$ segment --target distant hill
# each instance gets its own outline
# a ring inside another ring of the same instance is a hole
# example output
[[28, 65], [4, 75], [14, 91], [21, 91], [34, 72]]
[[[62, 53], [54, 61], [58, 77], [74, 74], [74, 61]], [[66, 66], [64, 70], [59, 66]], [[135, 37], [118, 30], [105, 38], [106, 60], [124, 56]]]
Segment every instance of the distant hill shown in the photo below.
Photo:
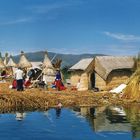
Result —
[[[55, 59], [57, 58], [61, 58], [62, 60], [62, 67], [66, 66], [69, 67], [73, 65], [83, 58], [89, 58], [97, 56], [103, 56], [103, 54], [77, 54], [79, 55], [71, 54], [57, 54], [52, 52], [48, 52], [49, 58], [51, 59], [56, 55]], [[37, 52], [25, 53], [26, 57], [30, 60], [28, 61], [43, 61], [44, 57], [44, 52], [42, 51]], [[19, 60], [20, 55], [16, 55], [18, 56], [13, 56], [13, 58], [17, 63]]]

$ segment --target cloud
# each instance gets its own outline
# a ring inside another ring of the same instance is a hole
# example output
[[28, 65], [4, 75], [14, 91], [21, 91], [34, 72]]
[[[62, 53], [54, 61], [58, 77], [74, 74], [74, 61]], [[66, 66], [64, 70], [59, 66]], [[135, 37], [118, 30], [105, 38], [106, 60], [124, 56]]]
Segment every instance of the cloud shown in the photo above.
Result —
[[83, 0], [74, 0], [76, 1], [70, 0], [66, 0], [68, 1], [61, 1], [54, 3], [47, 4], [37, 5], [31, 6], [27, 8], [29, 10], [33, 13], [44, 14], [56, 11], [58, 12], [58, 10], [64, 9], [68, 9], [66, 8], [71, 7], [77, 5], [77, 6], [81, 4], [83, 4]]
[[127, 35], [120, 33], [115, 33], [107, 32], [103, 32], [104, 34], [115, 39], [125, 41], [131, 42], [135, 42], [140, 41], [140, 36], [131, 35]]
[[0, 25], [10, 25], [22, 23], [25, 23], [33, 21], [33, 18], [29, 18], [27, 17], [25, 18], [20, 18], [13, 20], [6, 21], [4, 22], [0, 22]]
[[129, 45], [115, 44], [111, 44], [109, 45], [105, 45], [104, 48], [102, 51], [103, 52], [104, 49], [104, 52], [106, 52], [111, 55], [136, 55], [139, 51], [139, 46], [137, 45]]
[[64, 5], [58, 4], [54, 4], [50, 5], [43, 5], [37, 6], [33, 6], [29, 8], [32, 12], [33, 13], [44, 14], [48, 13], [57, 9], [60, 9], [64, 7]]
[[17, 17], [14, 19], [12, 19], [10, 20], [11, 17], [8, 17], [10, 18], [4, 21], [3, 18], [0, 22], [0, 26], [3, 25], [12, 25], [25, 23], [29, 23], [34, 21], [38, 21], [39, 20], [44, 19], [44, 16], [42, 17], [43, 14], [45, 14], [45, 20], [52, 20], [56, 19], [56, 16], [61, 12], [63, 12], [60, 10], [65, 10], [69, 8], [67, 7], [73, 7], [71, 6], [82, 4], [82, 1], [84, 0], [78, 0], [72, 1], [74, 0], [69, 0], [65, 1], [61, 0], [61, 1], [53, 3], [44, 4], [38, 5], [31, 5], [27, 7], [25, 7], [21, 10], [25, 10], [22, 12], [24, 12], [27, 14], [23, 17]]

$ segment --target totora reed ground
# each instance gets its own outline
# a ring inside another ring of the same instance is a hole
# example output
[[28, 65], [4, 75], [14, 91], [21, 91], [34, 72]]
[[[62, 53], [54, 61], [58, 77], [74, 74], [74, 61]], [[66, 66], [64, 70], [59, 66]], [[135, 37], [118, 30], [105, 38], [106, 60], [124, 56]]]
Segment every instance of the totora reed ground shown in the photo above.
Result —
[[103, 92], [84, 91], [82, 92], [78, 91], [74, 91], [70, 89], [66, 89], [65, 91], [58, 91], [51, 89], [46, 90], [44, 89], [38, 88], [34, 88], [26, 89], [23, 91], [17, 91], [14, 89], [9, 89], [9, 87], [10, 83], [6, 82], [8, 83], [0, 83], [0, 111], [2, 112], [4, 111], [5, 112], [13, 110], [23, 110], [38, 109], [43, 110], [47, 109], [51, 107], [56, 107], [59, 101], [60, 102], [61, 102], [64, 108], [65, 107], [84, 106], [94, 106], [115, 105], [123, 105], [121, 106], [137, 101], [133, 100], [124, 99], [118, 94], [114, 94], [103, 91]]

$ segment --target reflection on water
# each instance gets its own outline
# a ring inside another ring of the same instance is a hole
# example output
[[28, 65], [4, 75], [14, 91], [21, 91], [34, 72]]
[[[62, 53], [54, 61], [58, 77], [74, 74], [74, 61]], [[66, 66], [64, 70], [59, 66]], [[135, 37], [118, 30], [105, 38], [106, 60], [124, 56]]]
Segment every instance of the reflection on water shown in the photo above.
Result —
[[[92, 128], [94, 132], [102, 132], [100, 133], [107, 132], [119, 132], [123, 133], [126, 132], [132, 134], [132, 137], [128, 138], [131, 139], [140, 140], [140, 105], [136, 104], [137, 105], [131, 105], [124, 108], [123, 107], [115, 106], [104, 107], [92, 108], [84, 108], [86, 107], [80, 108], [75, 108], [74, 111], [75, 111], [77, 116], [84, 116], [89, 123]], [[78, 112], [80, 113], [77, 113]]]
[[61, 113], [61, 108], [56, 108], [56, 117], [59, 118]]
[[76, 139], [83, 140], [116, 140], [120, 139], [127, 140], [140, 140], [140, 105], [132, 105], [124, 108], [120, 106], [98, 107], [96, 108], [86, 107], [66, 109], [57, 108], [42, 112], [15, 112], [7, 114], [0, 114], [0, 140], [17, 139], [23, 140], [26, 139], [42, 139], [57, 140], [61, 139], [72, 140], [78, 140]]
[[26, 113], [22, 112], [18, 112], [14, 113], [16, 114], [16, 120], [18, 121], [22, 121], [25, 117]]
[[126, 115], [122, 107], [121, 108], [119, 107], [109, 107], [105, 108], [107, 107], [91, 108], [87, 108], [83, 107], [85, 108], [80, 108], [79, 110], [77, 109], [74, 111], [79, 112], [79, 115], [81, 115], [85, 117], [88, 121], [92, 127], [95, 132], [110, 131], [121, 131], [125, 132], [124, 131], [128, 132], [131, 131], [131, 126], [129, 122], [127, 120]]

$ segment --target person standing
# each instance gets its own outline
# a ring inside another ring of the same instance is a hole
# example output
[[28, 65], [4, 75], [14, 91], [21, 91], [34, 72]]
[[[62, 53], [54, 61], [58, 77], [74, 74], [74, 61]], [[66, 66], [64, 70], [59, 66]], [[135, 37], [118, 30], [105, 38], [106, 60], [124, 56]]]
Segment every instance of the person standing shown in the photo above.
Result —
[[23, 75], [24, 75], [23, 71], [19, 66], [18, 68], [15, 72], [15, 77], [17, 84], [17, 91], [23, 91]]
[[61, 75], [60, 70], [57, 70], [56, 73], [56, 79], [55, 77], [56, 87], [59, 91], [60, 90], [62, 82], [61, 79]]

